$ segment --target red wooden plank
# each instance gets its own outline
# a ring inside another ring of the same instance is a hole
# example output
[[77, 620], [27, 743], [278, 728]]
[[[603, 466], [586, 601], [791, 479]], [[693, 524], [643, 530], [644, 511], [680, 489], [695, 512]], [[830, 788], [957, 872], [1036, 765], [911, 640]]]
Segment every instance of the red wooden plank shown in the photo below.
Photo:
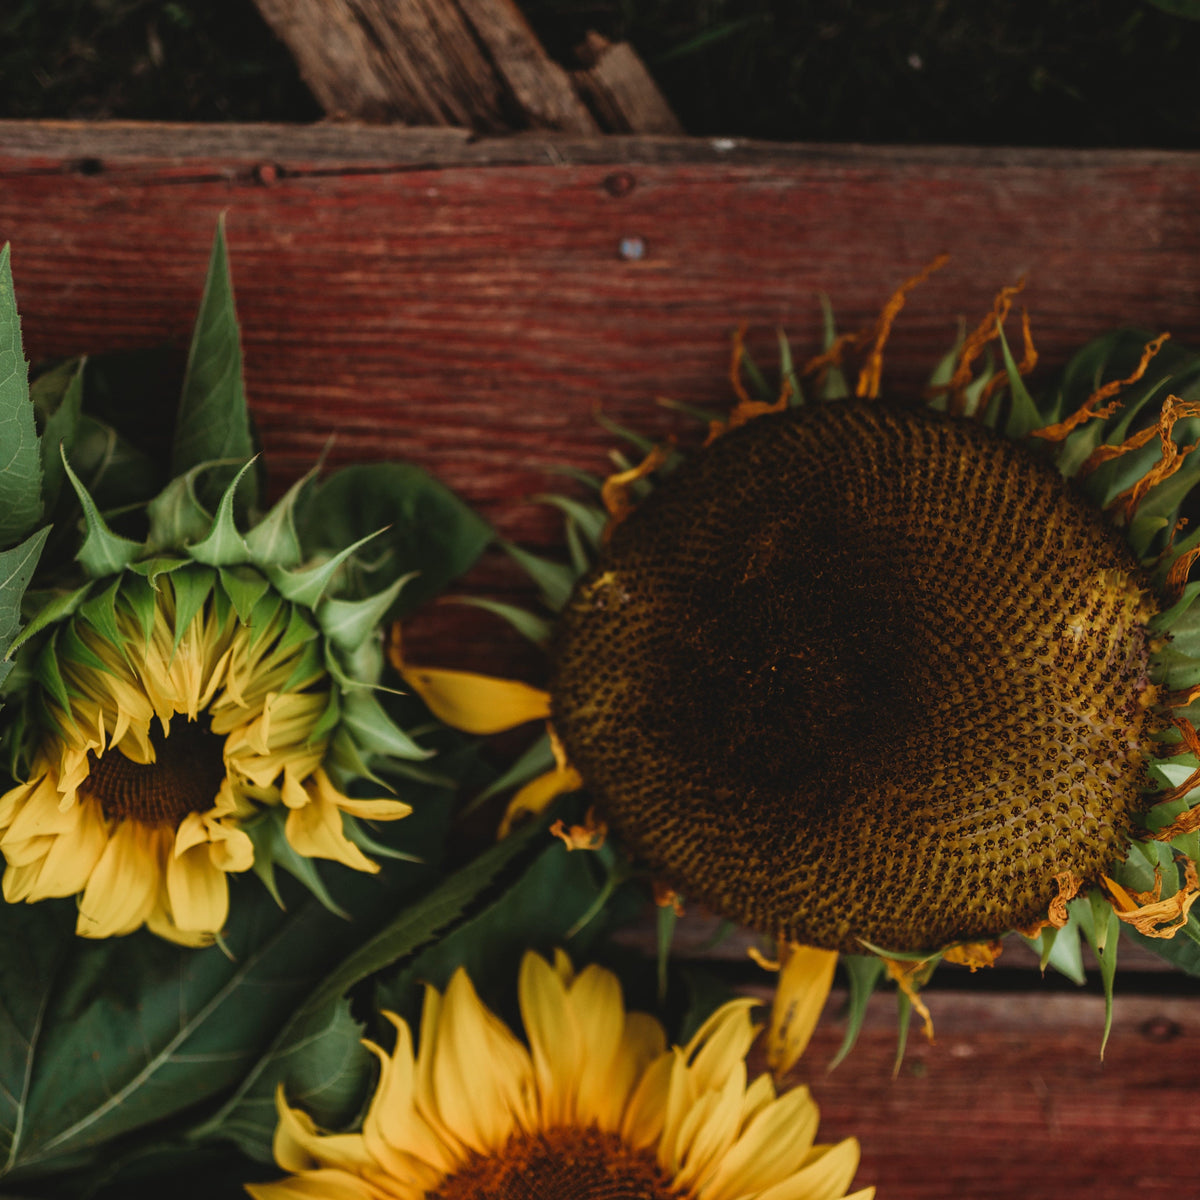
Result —
[[[728, 333], [738, 321], [786, 328], [801, 345], [812, 345], [818, 324], [817, 292], [828, 292], [847, 327], [866, 322], [897, 280], [944, 249], [952, 263], [912, 298], [896, 329], [890, 360], [894, 380], [912, 386], [950, 342], [956, 314], [981, 315], [997, 285], [1024, 274], [1045, 363], [1057, 364], [1084, 339], [1131, 320], [1200, 338], [1195, 282], [1200, 261], [1200, 155], [761, 147], [642, 139], [576, 143], [534, 139], [466, 145], [459, 138], [370, 130], [258, 131], [212, 129], [87, 128], [0, 123], [0, 232], [10, 239], [29, 352], [55, 354], [183, 338], [192, 317], [215, 217], [226, 210], [252, 403], [279, 484], [305, 469], [335, 430], [334, 462], [403, 455], [434, 469], [510, 533], [549, 540], [555, 525], [516, 501], [547, 486], [547, 470], [563, 461], [599, 468], [611, 439], [591, 419], [592, 406], [653, 431], [669, 424], [651, 403], [659, 394], [708, 405], [725, 401]], [[640, 259], [621, 255], [630, 238], [644, 247]]]
[[851, 1057], [830, 1075], [823, 1070], [841, 1041], [840, 1022], [824, 1017], [798, 1073], [810, 1085], [822, 1111], [821, 1140], [857, 1135], [864, 1151], [857, 1184], [877, 1184], [879, 1200], [961, 1200], [966, 1197], [1006, 1200], [1174, 1200], [1197, 1195], [1196, 1152], [1200, 1144], [1200, 1111], [1194, 1103], [1195, 1076], [1200, 1059], [1200, 1013], [1195, 999], [1118, 998], [1113, 1032], [1103, 1062], [1098, 1053], [1104, 1001], [1093, 996], [993, 995], [942, 992], [931, 997], [938, 1039], [932, 1046], [914, 1031], [902, 1069], [892, 1078], [895, 1039], [893, 1006], [883, 996], [874, 998], [864, 1033]]

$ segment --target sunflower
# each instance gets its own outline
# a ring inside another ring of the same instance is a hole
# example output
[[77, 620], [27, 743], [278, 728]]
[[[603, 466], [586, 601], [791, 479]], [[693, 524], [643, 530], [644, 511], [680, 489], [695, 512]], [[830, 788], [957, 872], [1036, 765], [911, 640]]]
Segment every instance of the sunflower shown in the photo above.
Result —
[[[818, 1111], [805, 1087], [778, 1096], [769, 1075], [748, 1082], [745, 1058], [757, 1031], [748, 1012], [754, 1001], [734, 1000], [716, 1011], [685, 1046], [668, 1046], [661, 1024], [646, 1014], [625, 1012], [617, 978], [595, 965], [576, 973], [561, 950], [552, 965], [532, 951], [524, 957], [519, 974], [519, 1000], [528, 1046], [482, 1004], [463, 968], [456, 971], [444, 995], [427, 988], [416, 1053], [408, 1025], [388, 1013], [397, 1035], [393, 1053], [367, 1042], [380, 1061], [380, 1080], [359, 1134], [326, 1135], [278, 1093], [279, 1124], [274, 1138], [275, 1161], [291, 1174], [279, 1182], [246, 1187], [255, 1200], [295, 1200], [316, 1196], [353, 1200], [483, 1200], [543, 1196], [602, 1200], [832, 1200], [845, 1196], [860, 1158], [856, 1140], [816, 1146]], [[870, 1200], [873, 1187], [853, 1193], [853, 1200]]]
[[[11, 477], [25, 482], [20, 523], [3, 528], [24, 537], [43, 518], [55, 521], [2, 555], [7, 577], [0, 598], [0, 746], [12, 785], [0, 797], [3, 896], [9, 903], [78, 896], [77, 934], [94, 939], [126, 934], [142, 926], [178, 943], [203, 946], [219, 937], [230, 910], [229, 875], [253, 871], [278, 900], [276, 866], [294, 875], [330, 908], [337, 909], [311, 859], [331, 859], [359, 872], [378, 872], [372, 853], [405, 857], [372, 837], [363, 822], [392, 821], [411, 812], [376, 775], [427, 777], [419, 763], [433, 755], [396, 724], [378, 697], [384, 661], [380, 623], [419, 565], [432, 589], [470, 561], [488, 535], [457, 501], [421, 473], [389, 463], [343, 473], [320, 485], [305, 476], [264, 513], [257, 509], [253, 446], [241, 382], [241, 350], [222, 231], [219, 227], [176, 420], [172, 477], [164, 488], [154, 467], [141, 473], [153, 485], [139, 491], [139, 453], [86, 409], [84, 363], [65, 364], [38, 377], [28, 397], [8, 393], [15, 435]], [[422, 560], [406, 564], [385, 537], [368, 564], [355, 556], [375, 535], [352, 540], [358, 509], [378, 495], [444, 522], [439, 539], [402, 530], [403, 546]], [[17, 330], [6, 249], [0, 256], [0, 325]]]
[[[569, 588], [541, 562], [534, 567], [559, 614], [548, 636], [551, 768], [517, 792], [508, 817], [542, 808], [557, 792], [585, 786], [626, 847], [675, 890], [776, 940], [782, 962], [799, 953], [872, 955], [922, 1013], [916, 990], [942, 958], [976, 968], [994, 961], [1006, 933], [1021, 932], [1049, 959], [1057, 937], [1087, 936], [1111, 973], [1121, 922], [1155, 939], [1194, 929], [1200, 808], [1187, 800], [1200, 781], [1196, 585], [1186, 583], [1200, 535], [1181, 538], [1181, 505], [1200, 473], [1182, 437], [1197, 427], [1196, 358], [1177, 357], [1165, 374], [1149, 370], [1167, 340], [1117, 335], [1081, 352], [1059, 393], [1038, 405], [1022, 381], [1037, 359], [1025, 314], [1019, 365], [1002, 331], [1017, 288], [1003, 289], [989, 313], [934, 373], [927, 405], [881, 400], [882, 349], [907, 293], [937, 265], [906, 281], [867, 331], [826, 340], [825, 350], [797, 372], [785, 343], [780, 394], [754, 399], [742, 382], [757, 375], [737, 336], [731, 375], [740, 401], [726, 420], [712, 419], [705, 448], [686, 457], [658, 447], [600, 487], [606, 516], [572, 501], [574, 547], [593, 539]], [[488, 699], [492, 727], [541, 715], [527, 691], [405, 664], [395, 642], [392, 656], [433, 710], [463, 724], [469, 694]], [[853, 397], [841, 369], [853, 351], [864, 355]], [[811, 376], [828, 403], [803, 404], [800, 380]], [[998, 345], [1002, 369], [979, 364]]]
[[242, 623], [226, 593], [214, 587], [195, 615], [181, 623], [178, 589], [195, 580], [194, 571], [161, 580], [146, 628], [125, 592], [118, 591], [112, 610], [116, 637], [104, 635], [83, 620], [69, 622], [60, 634], [76, 651], [60, 656], [61, 690], [43, 697], [43, 729], [27, 779], [0, 797], [0, 848], [7, 861], [2, 891], [8, 903], [79, 894], [77, 933], [94, 939], [127, 933], [145, 923], [158, 934], [186, 944], [208, 942], [224, 926], [229, 906], [227, 874], [246, 871], [254, 864], [254, 844], [242, 825], [271, 805], [286, 809], [286, 839], [297, 855], [334, 859], [360, 871], [378, 869], [345, 834], [342, 814], [383, 820], [405, 816], [410, 807], [393, 799], [352, 800], [337, 790], [324, 770], [332, 680], [289, 629], [297, 614], [285, 603], [253, 628]]

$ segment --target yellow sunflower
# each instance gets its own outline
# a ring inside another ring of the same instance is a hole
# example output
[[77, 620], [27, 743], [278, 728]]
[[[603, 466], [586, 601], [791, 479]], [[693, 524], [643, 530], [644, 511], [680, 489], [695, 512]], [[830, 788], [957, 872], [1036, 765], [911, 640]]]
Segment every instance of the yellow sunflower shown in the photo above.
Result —
[[[597, 802], [598, 821], [563, 833], [571, 845], [594, 846], [608, 823], [634, 855], [675, 890], [776, 940], [784, 969], [772, 1063], [788, 1064], [786, 1014], [809, 971], [789, 972], [788, 962], [872, 954], [923, 1014], [916, 990], [942, 958], [975, 968], [995, 960], [1004, 934], [1024, 933], [1047, 958], [1068, 923], [1104, 955], [1108, 987], [1121, 922], [1150, 937], [1195, 936], [1200, 817], [1200, 583], [1187, 583], [1200, 535], [1176, 537], [1187, 523], [1179, 507], [1200, 478], [1189, 437], [1200, 431], [1196, 356], [1161, 354], [1166, 339], [1116, 338], [1087, 349], [1068, 373], [1070, 389], [1037, 404], [1021, 380], [1037, 361], [1026, 316], [1020, 365], [1002, 333], [1017, 288], [1004, 288], [989, 313], [936, 372], [927, 404], [881, 398], [882, 349], [906, 295], [933, 267], [906, 282], [867, 331], [836, 339], [799, 371], [784, 346], [783, 385], [775, 401], [753, 399], [742, 383], [749, 369], [738, 335], [731, 374], [739, 402], [728, 419], [712, 421], [705, 448], [686, 456], [655, 448], [599, 486], [604, 511], [568, 502], [576, 570], [565, 580], [539, 561], [532, 566], [557, 614], [546, 639], [552, 664], [549, 691], [405, 663], [396, 634], [391, 658], [438, 716], [481, 734], [539, 718], [552, 723], [543, 772], [516, 792], [505, 823], [583, 785]], [[853, 397], [839, 369], [850, 351], [864, 354]], [[799, 379], [816, 378], [825, 403], [802, 403]], [[1003, 370], [978, 369], [991, 346], [999, 348]]]
[[[552, 1196], [564, 1200], [832, 1200], [845, 1197], [860, 1158], [856, 1140], [817, 1146], [818, 1111], [805, 1087], [778, 1096], [769, 1075], [748, 1082], [745, 1058], [757, 1031], [749, 1015], [752, 1000], [731, 1001], [712, 1015], [686, 1046], [668, 1046], [660, 1023], [644, 1013], [626, 1013], [616, 977], [593, 965], [576, 974], [561, 951], [552, 965], [533, 952], [523, 958], [518, 999], [529, 1045], [519, 1040], [478, 998], [464, 970], [456, 972], [444, 995], [427, 988], [416, 1053], [408, 1025], [391, 1015], [398, 1036], [392, 1054], [367, 1042], [380, 1061], [380, 1080], [360, 1133], [335, 1135], [319, 1132], [308, 1116], [277, 1096], [280, 1121], [274, 1140], [275, 1160], [291, 1174], [278, 1182], [246, 1187], [255, 1200], [508, 1200]], [[871, 1200], [873, 1187], [854, 1192], [852, 1200]]]
[[124, 934], [142, 926], [179, 943], [198, 945], [211, 941], [225, 923], [229, 906], [228, 873], [244, 872], [254, 864], [256, 850], [245, 825], [269, 807], [286, 807], [285, 836], [292, 849], [301, 856], [334, 859], [362, 872], [379, 869], [345, 833], [342, 814], [384, 820], [405, 816], [410, 806], [392, 799], [353, 800], [337, 790], [323, 767], [330, 740], [331, 679], [309, 645], [315, 636], [289, 604], [266, 605], [261, 623], [244, 623], [218, 583], [180, 629], [180, 585], [196, 578], [196, 567], [159, 577], [152, 609], [140, 609], [117, 590], [107, 633], [84, 620], [73, 620], [56, 636], [55, 680], [41, 691], [41, 730], [26, 779], [0, 797], [0, 848], [7, 862], [2, 891], [8, 903], [78, 895], [77, 934], [95, 939]]

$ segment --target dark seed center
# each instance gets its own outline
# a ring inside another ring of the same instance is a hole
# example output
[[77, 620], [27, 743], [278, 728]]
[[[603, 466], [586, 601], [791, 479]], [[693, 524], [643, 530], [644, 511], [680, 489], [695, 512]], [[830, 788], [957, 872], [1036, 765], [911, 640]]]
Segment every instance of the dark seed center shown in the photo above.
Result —
[[446, 1178], [430, 1196], [432, 1200], [680, 1200], [681, 1193], [671, 1187], [650, 1151], [631, 1149], [619, 1136], [592, 1128], [563, 1127], [514, 1136], [495, 1154], [474, 1157], [465, 1166]]
[[225, 774], [223, 755], [224, 739], [210, 730], [207, 720], [189, 721], [177, 714], [165, 738], [157, 722], [151, 725], [150, 739], [157, 758], [152, 764], [136, 763], [114, 748], [101, 756], [89, 755], [91, 770], [84, 786], [87, 792], [99, 800], [105, 815], [111, 818], [130, 818], [148, 825], [178, 826], [189, 812], [206, 812], [214, 803]]
[[625, 842], [686, 894], [743, 923], [806, 944], [861, 952], [860, 938], [890, 949], [921, 950], [1031, 926], [1045, 916], [1061, 872], [1094, 882], [1123, 855], [1146, 783], [1144, 758], [1161, 721], [1149, 704], [1147, 621], [1154, 608], [1135, 560], [1119, 535], [1042, 460], [975, 424], [848, 401], [752, 422], [692, 458], [617, 529], [601, 562], [579, 585], [559, 621], [554, 648], [553, 721], [571, 759]]

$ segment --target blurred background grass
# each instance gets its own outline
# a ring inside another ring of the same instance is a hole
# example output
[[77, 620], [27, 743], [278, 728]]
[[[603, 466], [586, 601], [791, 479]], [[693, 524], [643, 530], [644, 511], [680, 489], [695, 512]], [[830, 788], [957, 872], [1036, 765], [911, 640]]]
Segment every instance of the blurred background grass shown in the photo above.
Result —
[[[520, 0], [523, 10], [551, 53], [566, 64], [587, 29], [634, 43], [690, 133], [793, 140], [1195, 148], [1200, 145], [1200, 104], [1195, 83], [1200, 44], [1199, 0], [795, 0]], [[282, 45], [265, 26], [250, 0], [4, 0], [0, 14], [0, 116], [222, 121], [243, 120], [312, 121], [322, 116]]]

